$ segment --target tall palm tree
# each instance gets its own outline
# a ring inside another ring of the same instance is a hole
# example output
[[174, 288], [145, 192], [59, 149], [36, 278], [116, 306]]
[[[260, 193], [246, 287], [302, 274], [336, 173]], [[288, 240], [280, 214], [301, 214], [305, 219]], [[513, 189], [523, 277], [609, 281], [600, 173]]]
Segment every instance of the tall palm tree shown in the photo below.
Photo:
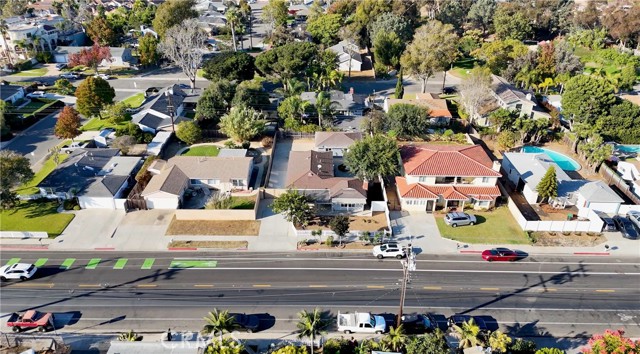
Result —
[[236, 326], [235, 318], [229, 314], [227, 310], [223, 311], [219, 311], [214, 308], [214, 310], [208, 313], [206, 317], [204, 317], [205, 323], [201, 332], [204, 334], [219, 334], [219, 340], [222, 341], [222, 338], [225, 332], [231, 332]]
[[468, 321], [463, 323], [462, 326], [453, 325], [454, 334], [459, 340], [459, 348], [468, 348], [478, 346], [484, 344], [480, 338], [480, 329], [479, 327], [472, 318]]
[[236, 35], [236, 31], [235, 27], [238, 25], [240, 18], [240, 14], [236, 8], [235, 7], [231, 7], [226, 11], [225, 16], [228, 23], [230, 27], [232, 33], [232, 37], [234, 52], [237, 51]]
[[307, 89], [307, 84], [295, 78], [291, 78], [286, 80], [285, 78], [283, 87], [275, 89], [276, 92], [280, 94], [286, 98], [293, 96], [299, 95]]
[[490, 346], [494, 352], [501, 353], [506, 353], [509, 345], [512, 341], [511, 337], [502, 332], [498, 330], [491, 333], [488, 341]]
[[305, 310], [304, 310], [298, 314], [299, 318], [297, 325], [299, 338], [310, 338], [311, 342], [311, 353], [314, 353], [314, 341], [317, 336], [323, 333], [325, 329], [329, 326], [330, 320], [317, 308], [310, 312]]
[[383, 342], [387, 344], [393, 352], [398, 352], [402, 351], [407, 341], [407, 337], [404, 332], [402, 325], [401, 325], [396, 328], [395, 327], [391, 327], [388, 334], [383, 338]]
[[137, 341], [141, 339], [141, 337], [136, 333], [132, 330], [128, 331], [130, 332], [125, 332], [121, 333], [118, 337], [118, 341]]
[[332, 106], [331, 108], [332, 103], [329, 94], [325, 92], [320, 92], [317, 97], [315, 105], [318, 116], [318, 122], [321, 129], [322, 127], [322, 123], [325, 117], [332, 116]]
[[8, 25], [5, 20], [6, 19], [0, 19], [0, 34], [2, 37], [4, 48], [5, 54], [10, 64], [13, 64], [11, 55], [11, 51], [9, 49], [8, 44], [6, 40], [6, 37], [8, 33]]

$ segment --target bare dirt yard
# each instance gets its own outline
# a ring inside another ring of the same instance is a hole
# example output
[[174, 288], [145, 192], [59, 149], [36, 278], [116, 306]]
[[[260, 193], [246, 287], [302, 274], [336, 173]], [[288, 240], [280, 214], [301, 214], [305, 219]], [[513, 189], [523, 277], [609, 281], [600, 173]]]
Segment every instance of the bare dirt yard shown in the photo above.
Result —
[[605, 242], [607, 239], [601, 233], [581, 232], [568, 233], [556, 232], [533, 232], [531, 236], [535, 242], [535, 246], [558, 246], [581, 247], [589, 247], [598, 245]]
[[169, 248], [174, 248], [191, 247], [202, 248], [225, 249], [231, 249], [248, 248], [248, 241], [174, 241], [170, 243]]
[[194, 221], [190, 220], [176, 220], [174, 217], [166, 232], [165, 236], [184, 235], [222, 236], [258, 236], [260, 225], [260, 221], [250, 220], [220, 220], [208, 221], [198, 220]]

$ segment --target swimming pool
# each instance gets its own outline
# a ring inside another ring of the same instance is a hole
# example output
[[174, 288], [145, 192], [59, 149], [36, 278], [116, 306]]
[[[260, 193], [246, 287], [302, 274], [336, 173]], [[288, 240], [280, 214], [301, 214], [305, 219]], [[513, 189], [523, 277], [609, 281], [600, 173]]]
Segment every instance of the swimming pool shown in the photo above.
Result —
[[640, 145], [616, 145], [616, 150], [617, 150], [624, 153], [635, 153], [640, 154]]
[[566, 171], [576, 171], [580, 169], [581, 165], [571, 158], [563, 154], [550, 150], [533, 146], [524, 146], [521, 151], [525, 153], [544, 153], [550, 158], [562, 169]]

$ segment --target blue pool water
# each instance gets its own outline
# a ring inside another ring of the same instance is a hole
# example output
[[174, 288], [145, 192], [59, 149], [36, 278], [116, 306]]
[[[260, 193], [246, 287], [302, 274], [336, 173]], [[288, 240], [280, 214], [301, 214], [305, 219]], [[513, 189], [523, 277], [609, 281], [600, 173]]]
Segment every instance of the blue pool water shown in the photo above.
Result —
[[640, 145], [616, 145], [616, 150], [626, 153], [636, 153], [640, 154]]
[[522, 152], [527, 153], [543, 153], [547, 155], [552, 160], [562, 169], [566, 171], [576, 171], [580, 169], [581, 165], [571, 158], [563, 154], [550, 150], [533, 146], [525, 146], [522, 148]]

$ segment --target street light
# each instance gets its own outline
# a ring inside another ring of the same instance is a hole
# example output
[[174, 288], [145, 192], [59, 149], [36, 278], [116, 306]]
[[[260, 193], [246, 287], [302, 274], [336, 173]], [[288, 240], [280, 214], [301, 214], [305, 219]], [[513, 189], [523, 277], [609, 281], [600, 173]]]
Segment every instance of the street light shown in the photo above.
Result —
[[406, 290], [410, 277], [410, 272], [416, 270], [416, 264], [415, 255], [412, 251], [412, 246], [410, 243], [408, 246], [407, 258], [401, 262], [403, 269], [403, 276], [401, 290], [401, 294], [399, 310], [396, 323], [396, 328], [398, 328], [401, 324], [403, 314], [403, 310], [406, 294]]

